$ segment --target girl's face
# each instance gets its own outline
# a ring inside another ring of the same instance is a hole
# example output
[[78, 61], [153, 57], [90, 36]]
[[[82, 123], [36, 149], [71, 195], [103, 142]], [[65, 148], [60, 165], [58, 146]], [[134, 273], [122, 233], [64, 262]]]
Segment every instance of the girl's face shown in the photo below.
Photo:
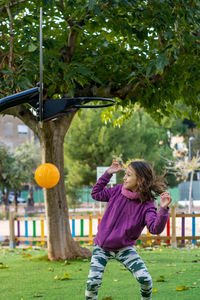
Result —
[[125, 172], [124, 181], [124, 188], [135, 192], [137, 191], [137, 176], [135, 171], [132, 167], [128, 166]]

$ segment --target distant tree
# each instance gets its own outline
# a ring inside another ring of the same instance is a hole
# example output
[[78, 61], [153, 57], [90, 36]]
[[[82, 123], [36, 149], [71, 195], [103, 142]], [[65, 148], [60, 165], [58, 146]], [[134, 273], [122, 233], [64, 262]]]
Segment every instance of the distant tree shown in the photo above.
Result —
[[28, 201], [33, 204], [34, 201], [33, 196], [34, 189], [35, 183], [34, 174], [37, 167], [41, 162], [41, 153], [40, 146], [38, 142], [35, 142], [33, 139], [29, 142], [27, 142], [23, 144], [19, 147], [15, 149], [14, 154], [15, 161], [16, 165], [16, 178], [18, 178], [18, 183], [16, 179], [14, 187], [13, 188], [15, 192], [15, 203], [17, 206], [17, 191], [21, 190], [24, 184], [24, 183], [28, 183], [29, 188]]
[[39, 142], [35, 142], [33, 139], [30, 141], [28, 141], [15, 149], [14, 153], [14, 157], [17, 162], [18, 162], [19, 166], [21, 165], [21, 171], [24, 175], [24, 179], [25, 177], [29, 183], [34, 184], [35, 182], [34, 177], [34, 173], [36, 168], [41, 162], [41, 156], [42, 158], [41, 150]]
[[6, 146], [0, 145], [0, 187], [2, 192], [3, 204], [4, 204], [6, 208], [6, 212], [10, 211], [9, 210], [9, 202], [8, 198], [10, 191], [12, 187], [13, 181], [14, 172], [13, 168], [14, 162], [14, 157], [13, 155]]
[[8, 197], [11, 189], [13, 190], [15, 195], [15, 204], [17, 207], [17, 203], [16, 199], [18, 192], [22, 190], [23, 185], [27, 182], [29, 183], [33, 183], [34, 173], [34, 169], [38, 164], [41, 159], [39, 148], [39, 144], [34, 144], [33, 142], [29, 143], [28, 142], [23, 145], [22, 144], [20, 148], [16, 148], [14, 152], [11, 152], [6, 146], [0, 145], [0, 170], [1, 168], [0, 177], [0, 186], [2, 190], [4, 197], [4, 203], [8, 209], [9, 202], [8, 201]]
[[191, 213], [192, 203], [192, 189], [193, 179], [195, 172], [195, 171], [200, 170], [200, 156], [198, 151], [196, 155], [196, 156], [193, 157], [191, 161], [189, 160], [188, 156], [186, 156], [182, 159], [177, 159], [172, 161], [168, 160], [167, 159], [168, 165], [165, 169], [169, 170], [179, 178], [186, 180], [190, 177], [189, 192], [189, 213]]
[[[180, 115], [178, 118], [175, 114], [171, 114], [170, 117], [163, 117], [161, 124], [169, 131], [169, 144], [170, 142], [170, 136], [183, 136], [186, 147], [189, 148], [189, 139], [192, 135], [195, 139], [196, 140], [192, 141], [191, 154], [192, 157], [197, 155], [196, 154], [200, 148], [200, 130], [196, 123], [190, 118], [190, 119], [185, 118], [181, 120]], [[183, 105], [179, 105], [179, 107], [182, 107], [183, 111], [187, 108]]]

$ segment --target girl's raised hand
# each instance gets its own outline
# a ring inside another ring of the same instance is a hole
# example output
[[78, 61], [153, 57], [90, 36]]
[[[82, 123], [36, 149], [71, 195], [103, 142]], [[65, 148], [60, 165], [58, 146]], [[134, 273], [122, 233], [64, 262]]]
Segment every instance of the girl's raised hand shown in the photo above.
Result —
[[110, 174], [110, 175], [118, 172], [124, 169], [124, 167], [122, 163], [121, 165], [118, 161], [114, 160], [113, 160], [112, 164], [107, 170], [108, 174]]
[[160, 197], [160, 206], [164, 208], [167, 208], [171, 202], [172, 201], [172, 197], [171, 199], [169, 192], [165, 192], [161, 194]]

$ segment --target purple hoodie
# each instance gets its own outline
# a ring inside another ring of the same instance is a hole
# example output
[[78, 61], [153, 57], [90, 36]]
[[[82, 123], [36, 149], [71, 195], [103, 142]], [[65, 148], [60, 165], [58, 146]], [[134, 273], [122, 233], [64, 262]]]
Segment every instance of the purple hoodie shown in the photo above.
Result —
[[123, 184], [116, 185], [112, 188], [106, 188], [106, 186], [112, 176], [106, 172], [105, 172], [94, 186], [91, 194], [93, 199], [99, 201], [108, 202], [107, 208], [101, 221], [98, 227], [98, 232], [94, 240], [94, 242], [105, 250], [112, 251], [125, 247], [134, 245], [139, 237], [144, 227], [146, 226], [151, 234], [160, 234], [164, 229], [168, 219], [168, 210], [161, 207], [159, 212], [157, 214], [157, 209], [153, 202], [149, 201], [145, 203], [141, 203], [139, 199], [138, 200], [139, 193], [134, 193], [129, 191], [133, 199], [129, 199], [122, 194], [122, 190]]

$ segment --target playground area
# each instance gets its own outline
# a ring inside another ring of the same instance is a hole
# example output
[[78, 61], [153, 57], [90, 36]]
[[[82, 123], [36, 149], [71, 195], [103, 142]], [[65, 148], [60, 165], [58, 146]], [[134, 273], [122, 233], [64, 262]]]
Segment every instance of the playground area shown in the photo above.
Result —
[[[0, 90], [0, 300], [32, 300], [36, 298], [47, 300], [78, 300], [89, 299], [108, 300], [139, 300], [143, 299], [164, 300], [200, 300], [200, 123], [199, 88], [200, 51], [199, 42], [200, 6], [198, 1], [102, 1], [13, 1], [3, 0], [1, 5]], [[97, 244], [92, 254], [93, 246]]]

